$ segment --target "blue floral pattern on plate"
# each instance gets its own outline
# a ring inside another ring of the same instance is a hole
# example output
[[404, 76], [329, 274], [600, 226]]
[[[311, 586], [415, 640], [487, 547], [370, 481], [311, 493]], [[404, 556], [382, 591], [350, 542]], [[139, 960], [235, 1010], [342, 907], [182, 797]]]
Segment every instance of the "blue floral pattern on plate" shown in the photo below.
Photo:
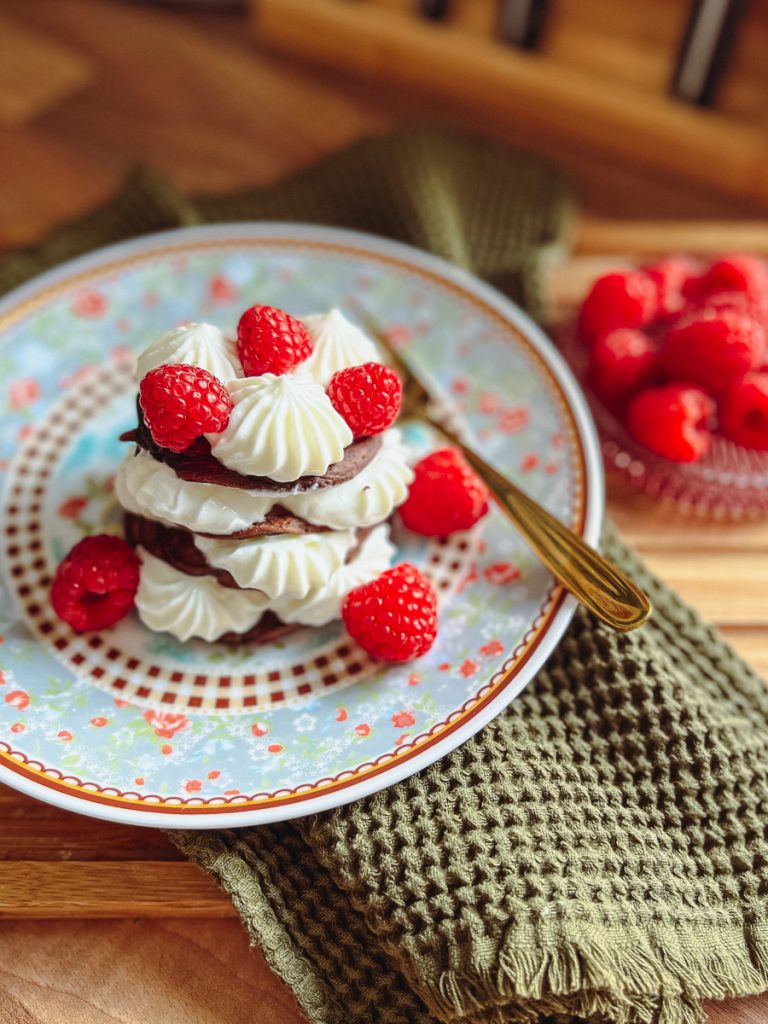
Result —
[[[9, 528], [3, 551], [0, 622], [0, 779], [64, 806], [124, 821], [190, 827], [254, 823], [324, 809], [389, 784], [450, 750], [501, 709], [525, 685], [564, 629], [572, 608], [505, 519], [493, 510], [480, 531], [436, 545], [395, 526], [399, 555], [431, 570], [444, 593], [438, 642], [429, 654], [409, 666], [376, 666], [346, 638], [340, 625], [294, 633], [280, 642], [253, 648], [230, 648], [150, 633], [133, 616], [106, 633], [98, 646], [69, 632], [47, 608], [45, 586], [57, 562], [79, 537], [118, 523], [110, 482], [124, 449], [117, 436], [135, 423], [131, 360], [156, 334], [179, 322], [207, 319], [232, 332], [242, 309], [255, 302], [279, 305], [299, 316], [339, 306], [352, 317], [363, 308], [452, 399], [482, 451], [549, 508], [595, 541], [602, 511], [601, 477], [593, 430], [579, 392], [541, 333], [510, 303], [463, 272], [407, 247], [348, 232], [283, 224], [191, 229], [137, 240], [73, 262], [7, 297], [0, 310], [0, 467], [5, 471], [4, 512]], [[422, 428], [410, 424], [405, 437], [416, 455], [434, 442]]]

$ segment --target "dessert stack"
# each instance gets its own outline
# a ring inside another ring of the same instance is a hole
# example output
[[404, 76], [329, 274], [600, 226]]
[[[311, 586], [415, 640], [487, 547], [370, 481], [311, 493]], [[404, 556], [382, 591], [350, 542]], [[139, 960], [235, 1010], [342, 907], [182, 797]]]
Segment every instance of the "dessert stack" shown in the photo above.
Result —
[[400, 435], [392, 425], [399, 411], [401, 387], [397, 374], [380, 362], [373, 342], [337, 310], [299, 320], [276, 308], [256, 305], [241, 316], [235, 341], [211, 324], [193, 323], [172, 329], [153, 341], [137, 360], [139, 425], [123, 438], [133, 444], [118, 472], [115, 492], [125, 512], [125, 535], [141, 562], [135, 602], [140, 618], [152, 630], [169, 632], [182, 641], [195, 637], [232, 643], [264, 641], [299, 625], [319, 626], [339, 617], [343, 600], [352, 589], [376, 580], [388, 568], [393, 554], [387, 519], [405, 499], [413, 476]]

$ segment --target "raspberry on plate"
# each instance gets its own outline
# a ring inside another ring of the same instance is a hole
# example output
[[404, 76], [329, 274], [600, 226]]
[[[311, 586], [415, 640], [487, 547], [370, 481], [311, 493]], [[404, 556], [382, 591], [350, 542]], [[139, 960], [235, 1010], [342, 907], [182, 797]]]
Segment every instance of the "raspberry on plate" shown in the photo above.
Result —
[[342, 604], [342, 617], [348, 633], [371, 657], [389, 662], [404, 662], [423, 655], [430, 649], [437, 635], [437, 599], [429, 580], [412, 564], [404, 563], [386, 571], [376, 579], [351, 590]]
[[657, 290], [657, 316], [671, 316], [681, 311], [685, 305], [685, 301], [683, 292], [687, 282], [695, 273], [695, 267], [691, 260], [682, 256], [672, 256], [644, 268], [645, 272], [653, 281]]
[[488, 510], [489, 490], [472, 469], [461, 452], [453, 448], [445, 448], [432, 453], [419, 461], [414, 467], [414, 479], [410, 486], [408, 497], [399, 509], [402, 522], [414, 532], [426, 536], [447, 536], [453, 532], [470, 529]]
[[702, 457], [710, 448], [712, 436], [711, 429], [714, 419], [715, 403], [711, 397], [699, 388], [684, 384], [676, 383], [646, 389], [638, 393], [629, 405], [626, 420], [627, 429], [635, 440], [660, 456], [676, 462], [693, 462]]
[[660, 358], [662, 368], [668, 379], [685, 380], [700, 385], [714, 394], [720, 394], [732, 380], [741, 376], [761, 364], [765, 348], [765, 328], [750, 317], [729, 309], [718, 310], [704, 309], [695, 313], [668, 332], [662, 343]]
[[720, 426], [724, 434], [736, 443], [748, 448], [768, 451], [768, 372], [756, 372], [748, 374], [742, 379], [731, 384], [723, 397], [720, 407]]
[[57, 568], [50, 594], [51, 603], [56, 615], [78, 632], [102, 629], [115, 624], [132, 609], [139, 582], [140, 561], [126, 541], [114, 536], [102, 534], [83, 539], [73, 547]]
[[237, 351], [246, 376], [258, 376], [268, 373], [282, 375], [292, 370], [307, 358], [313, 350], [313, 342], [308, 330], [302, 322], [281, 309], [264, 305], [254, 305], [243, 313], [237, 326]]
[[641, 269], [609, 273], [597, 279], [582, 305], [579, 316], [578, 330], [581, 336], [589, 340], [620, 327], [636, 328], [646, 326], [657, 313], [657, 286], [654, 280]]
[[165, 364], [148, 372], [140, 383], [139, 403], [153, 439], [159, 446], [178, 452], [187, 450], [194, 441], [206, 433], [219, 433], [227, 427], [232, 406], [230, 396], [221, 381], [205, 369], [185, 364]]
[[398, 375], [389, 367], [373, 362], [343, 369], [335, 373], [325, 390], [333, 406], [346, 422], [352, 431], [355, 439], [376, 435], [387, 429], [396, 419], [400, 410], [402, 395], [402, 384]]
[[656, 349], [650, 337], [642, 331], [628, 328], [619, 328], [597, 338], [591, 349], [589, 367], [590, 381], [596, 393], [609, 405], [614, 405], [631, 393], [651, 382], [657, 367], [657, 356]]

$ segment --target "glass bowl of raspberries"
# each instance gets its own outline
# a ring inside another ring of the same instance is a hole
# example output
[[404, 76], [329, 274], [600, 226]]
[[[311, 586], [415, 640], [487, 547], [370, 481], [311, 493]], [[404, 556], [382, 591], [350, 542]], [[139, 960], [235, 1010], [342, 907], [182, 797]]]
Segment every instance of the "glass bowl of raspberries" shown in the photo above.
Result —
[[614, 271], [597, 278], [582, 304], [578, 316], [563, 332], [560, 345], [586, 391], [600, 434], [607, 467], [622, 472], [636, 487], [689, 513], [723, 519], [755, 518], [768, 515], [768, 265], [754, 254], [734, 254], [703, 262], [676, 255], [646, 266]]

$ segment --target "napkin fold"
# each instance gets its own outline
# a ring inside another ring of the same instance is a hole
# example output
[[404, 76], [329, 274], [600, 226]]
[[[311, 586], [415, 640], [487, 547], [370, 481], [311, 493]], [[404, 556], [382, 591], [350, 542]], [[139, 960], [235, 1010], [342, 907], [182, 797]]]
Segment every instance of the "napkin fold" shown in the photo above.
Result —
[[[229, 831], [170, 833], [172, 840], [228, 891], [250, 935], [315, 1024], [436, 1024], [507, 1024], [587, 1018], [595, 1024], [694, 1024], [702, 1019], [702, 999], [757, 993], [768, 987], [768, 688], [712, 629], [642, 566], [608, 528], [603, 539], [605, 551], [650, 592], [656, 613], [643, 630], [624, 636], [612, 633], [580, 609], [547, 666], [506, 711], [445, 759], [385, 791], [335, 811], [278, 825]], [[31, 247], [0, 259], [0, 289], [5, 289], [70, 256], [145, 231], [214, 220], [291, 219], [362, 228], [423, 246], [484, 277], [538, 314], [543, 270], [561, 248], [571, 202], [562, 179], [550, 165], [479, 140], [425, 129], [363, 141], [276, 186], [230, 197], [185, 198], [152, 174], [136, 172], [116, 199]]]

